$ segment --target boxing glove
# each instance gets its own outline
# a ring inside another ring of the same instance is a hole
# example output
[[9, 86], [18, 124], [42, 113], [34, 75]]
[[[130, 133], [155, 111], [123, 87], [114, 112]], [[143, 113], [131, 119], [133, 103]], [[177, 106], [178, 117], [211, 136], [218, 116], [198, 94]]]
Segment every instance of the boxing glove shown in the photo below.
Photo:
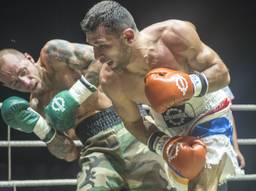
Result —
[[159, 68], [149, 71], [145, 77], [145, 94], [152, 107], [158, 112], [163, 113], [169, 108], [176, 105], [180, 104], [188, 100], [194, 96], [202, 96], [206, 94], [208, 90], [208, 81], [203, 73], [188, 74], [180, 71], [177, 71], [165, 68]]
[[204, 168], [206, 160], [206, 151], [207, 153], [206, 145], [198, 138], [190, 136], [180, 136], [170, 137], [161, 132], [156, 132], [151, 135], [148, 141], [148, 146], [150, 150], [157, 153], [162, 156], [168, 165], [175, 173], [184, 178], [191, 180], [195, 178], [200, 172]]
[[41, 139], [47, 143], [50, 143], [54, 138], [56, 134], [56, 131], [49, 126], [46, 121], [42, 118], [40, 114], [39, 114], [30, 107], [28, 101], [24, 99], [19, 97], [14, 96], [7, 99], [2, 103], [1, 112], [2, 117], [5, 123], [12, 128], [26, 133], [34, 133]]
[[95, 91], [96, 91], [96, 87], [88, 82], [83, 76], [68, 90], [66, 90], [62, 91], [53, 97], [53, 98], [45, 108], [44, 110], [46, 118], [50, 125], [61, 132], [64, 132], [69, 129], [74, 127], [75, 125], [75, 112], [76, 110], [80, 105], [82, 103]]

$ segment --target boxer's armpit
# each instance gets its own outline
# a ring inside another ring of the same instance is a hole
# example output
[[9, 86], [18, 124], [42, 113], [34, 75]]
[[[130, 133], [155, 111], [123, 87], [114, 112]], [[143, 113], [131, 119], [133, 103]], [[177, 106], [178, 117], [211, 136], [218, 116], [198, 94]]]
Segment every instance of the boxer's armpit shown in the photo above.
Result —
[[57, 134], [55, 138], [47, 145], [49, 152], [56, 157], [60, 159], [62, 159], [68, 161], [73, 161], [77, 159], [79, 155], [79, 152], [75, 145], [73, 141], [67, 137], [63, 135]]

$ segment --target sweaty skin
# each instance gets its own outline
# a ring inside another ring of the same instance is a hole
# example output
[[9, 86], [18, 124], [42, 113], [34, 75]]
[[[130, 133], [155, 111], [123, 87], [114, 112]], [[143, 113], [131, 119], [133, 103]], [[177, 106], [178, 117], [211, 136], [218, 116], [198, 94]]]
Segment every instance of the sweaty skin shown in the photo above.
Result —
[[[11, 53], [1, 57], [0, 62], [4, 62], [8, 64], [1, 64], [0, 74], [0, 80], [3, 84], [5, 86], [19, 91], [31, 93], [31, 97], [30, 102], [31, 106], [43, 116], [44, 116], [44, 107], [47, 105], [54, 95], [63, 90], [68, 89], [79, 79], [82, 74], [91, 82], [97, 85], [100, 67], [102, 67], [100, 63], [95, 61], [92, 47], [87, 45], [83, 45], [62, 40], [51, 40], [43, 47], [40, 53], [40, 57], [36, 63], [31, 56], [27, 54], [21, 54], [18, 56], [13, 56]], [[79, 157], [79, 152], [72, 140], [76, 138], [74, 128], [65, 133], [69, 136], [66, 136], [58, 133], [54, 140], [47, 145], [50, 152], [58, 158], [73, 161]], [[76, 116], [76, 124], [95, 113], [111, 106], [111, 102], [99, 88], [94, 94], [93, 94], [78, 108]]]
[[[41, 100], [38, 104], [36, 109], [42, 112], [44, 107], [48, 104], [52, 97], [62, 90], [70, 88], [76, 81], [81, 75], [85, 75], [88, 80], [95, 83], [95, 81], [98, 82], [97, 76], [99, 76], [94, 73], [98, 73], [101, 66], [99, 63], [94, 61], [94, 58], [92, 48], [89, 46], [69, 43], [62, 40], [55, 40], [47, 43], [43, 48], [40, 55], [40, 62], [47, 67], [47, 71], [51, 71], [48, 76], [51, 80], [51, 87], [48, 86], [49, 91], [38, 94], [31, 94], [32, 99], [35, 98]], [[89, 97], [78, 109], [76, 115], [76, 125], [84, 119], [90, 116], [99, 111], [102, 111], [112, 105], [111, 101], [98, 89], [94, 94]], [[60, 137], [60, 144], [56, 144], [54, 139], [51, 145], [49, 145], [54, 152], [55, 153], [69, 153], [68, 155], [74, 155], [71, 149], [76, 149], [72, 143], [72, 148], [65, 146], [67, 145], [71, 146], [71, 145], [68, 141], [64, 141], [65, 145], [61, 147], [58, 145], [62, 145], [63, 141]], [[74, 138], [75, 136], [75, 130], [69, 130], [68, 134]], [[78, 72], [78, 70], [82, 71], [84, 72]], [[88, 67], [89, 64], [91, 64], [89, 68]]]
[[122, 32], [121, 37], [109, 33], [103, 26], [99, 26], [95, 32], [87, 32], [86, 34], [88, 43], [93, 45], [95, 57], [103, 63], [103, 67], [100, 75], [100, 79], [103, 90], [111, 99], [123, 121], [132, 134], [136, 136], [141, 142], [146, 143], [152, 132], [156, 131], [156, 128], [152, 126], [149, 132], [143, 124], [136, 105], [138, 103], [149, 104], [144, 92], [144, 77], [151, 69], [155, 68], [164, 67], [189, 73], [194, 71], [203, 72], [207, 78], [209, 83], [209, 92], [217, 90], [229, 84], [230, 78], [229, 73], [227, 68], [216, 52], [202, 42], [199, 37], [193, 24], [189, 22], [174, 20], [168, 20], [166, 21], [154, 24], [144, 29], [140, 32], [130, 28], [126, 29]]
[[[49, 80], [51, 84], [46, 85], [45, 92], [35, 93], [31, 93], [32, 100], [34, 97], [40, 100], [37, 106], [37, 110], [42, 111], [45, 105], [48, 104], [52, 97], [62, 90], [70, 88], [80, 77], [81, 75], [85, 75], [85, 76], [90, 82], [97, 83], [98, 81], [96, 73], [98, 74], [101, 67], [101, 63], [94, 61], [94, 57], [92, 47], [86, 45], [82, 45], [68, 42], [63, 40], [52, 40], [47, 43], [43, 48], [40, 55], [40, 61], [45, 68], [47, 68], [47, 72], [45, 74]], [[85, 118], [89, 117], [89, 116], [98, 111], [101, 111], [111, 106], [111, 102], [105, 95], [105, 94], [98, 90], [83, 103], [78, 109], [76, 117], [76, 122], [78, 123]], [[88, 68], [89, 64], [91, 66]]]

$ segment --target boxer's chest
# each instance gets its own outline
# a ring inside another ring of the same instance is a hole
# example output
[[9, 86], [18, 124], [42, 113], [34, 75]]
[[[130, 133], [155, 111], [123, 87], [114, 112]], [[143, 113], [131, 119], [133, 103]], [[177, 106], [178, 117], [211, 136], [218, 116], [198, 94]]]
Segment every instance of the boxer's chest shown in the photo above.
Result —
[[124, 92], [128, 98], [132, 100], [137, 103], [141, 103], [148, 104], [148, 101], [145, 95], [144, 88], [145, 90], [145, 86], [144, 79], [145, 75], [140, 75], [127, 72], [123, 75], [122, 76], [120, 81], [120, 85], [122, 88], [122, 92]]

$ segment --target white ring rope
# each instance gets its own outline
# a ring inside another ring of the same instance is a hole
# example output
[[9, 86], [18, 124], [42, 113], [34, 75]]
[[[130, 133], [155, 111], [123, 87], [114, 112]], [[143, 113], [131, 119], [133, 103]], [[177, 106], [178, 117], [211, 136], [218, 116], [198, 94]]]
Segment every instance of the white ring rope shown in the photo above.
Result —
[[[235, 111], [256, 111], [256, 104], [232, 104], [231, 107], [232, 110]], [[146, 109], [149, 109], [149, 106], [143, 104], [142, 107]], [[0, 109], [2, 105], [2, 102], [0, 102]]]
[[[46, 143], [42, 141], [0, 141], [0, 147], [8, 147], [10, 145], [12, 147], [46, 147]], [[238, 144], [241, 145], [256, 145], [256, 139], [254, 138], [250, 138], [252, 139], [238, 139]], [[78, 140], [74, 141], [74, 142], [77, 147], [81, 147], [84, 145]]]
[[241, 175], [232, 177], [227, 180], [229, 181], [255, 181], [256, 179], [256, 174], [244, 174], [246, 175]]
[[[20, 187], [27, 187], [46, 186], [74, 186], [77, 184], [77, 180], [75, 179], [52, 179], [44, 180], [40, 179], [42, 180], [18, 180], [4, 181], [0, 181], [0, 188], [7, 187], [11, 187], [15, 186]], [[256, 174], [249, 174], [245, 175], [241, 175], [233, 177], [228, 179], [228, 181], [255, 181], [256, 179]]]
[[[9, 141], [11, 142], [7, 141], [0, 141], [0, 147], [8, 147], [9, 144], [12, 147], [45, 147], [47, 146], [45, 142], [41, 141]], [[81, 147], [84, 145], [80, 142], [82, 141], [77, 140], [75, 141], [74, 142], [77, 147]]]
[[[231, 106], [231, 110], [234, 111], [256, 111], [256, 104], [232, 104]], [[144, 105], [143, 103], [142, 107], [147, 110], [148, 110], [150, 109], [148, 105]]]
[[27, 187], [44, 186], [64, 186], [71, 185], [73, 186], [77, 184], [77, 180], [75, 179], [50, 179], [48, 180], [18, 180], [4, 181], [0, 181], [0, 188], [7, 187], [11, 187], [15, 186], [22, 187]]
[[231, 110], [236, 111], [256, 111], [256, 104], [235, 104], [231, 105]]

